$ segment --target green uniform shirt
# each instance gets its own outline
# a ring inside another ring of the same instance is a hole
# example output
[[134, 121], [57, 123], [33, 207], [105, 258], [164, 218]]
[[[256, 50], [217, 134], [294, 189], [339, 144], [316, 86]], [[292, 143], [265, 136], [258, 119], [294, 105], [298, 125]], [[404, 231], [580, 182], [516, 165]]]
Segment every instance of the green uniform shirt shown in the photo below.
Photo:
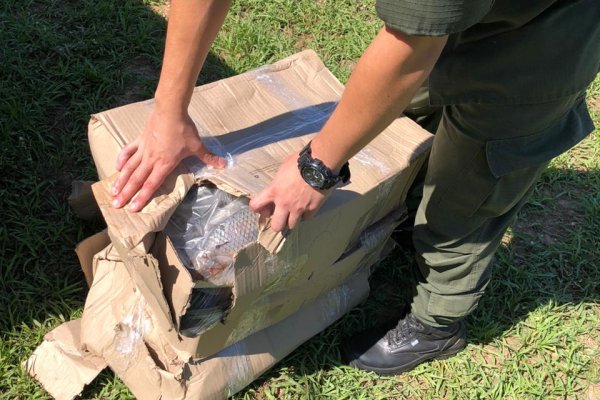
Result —
[[521, 104], [535, 104], [559, 99], [582, 92], [597, 75], [600, 65], [600, 0], [378, 0], [376, 7], [378, 14], [388, 27], [408, 34], [433, 36], [450, 35], [448, 43], [430, 76], [429, 85], [431, 105], [439, 105], [474, 103]]
[[[600, 68], [600, 0], [377, 0], [376, 7], [378, 15], [392, 29], [412, 35], [442, 36], [449, 35], [448, 42], [429, 77], [429, 100], [431, 105], [452, 107], [454, 114], [461, 114], [465, 117], [460, 121], [465, 134], [486, 143], [487, 159], [493, 174], [497, 176], [549, 160], [576, 144], [594, 129], [582, 97], [587, 87], [594, 79]], [[563, 109], [563, 103], [573, 106], [558, 122], [531, 133], [531, 126], [539, 126], [543, 119], [555, 120], [557, 110]], [[531, 121], [531, 109], [546, 117], [538, 121]]]

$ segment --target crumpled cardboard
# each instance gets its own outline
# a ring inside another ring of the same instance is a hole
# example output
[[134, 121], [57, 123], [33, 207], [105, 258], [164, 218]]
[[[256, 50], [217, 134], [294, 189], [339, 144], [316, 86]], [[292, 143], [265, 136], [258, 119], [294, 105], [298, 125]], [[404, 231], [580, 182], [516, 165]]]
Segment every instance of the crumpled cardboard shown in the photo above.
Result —
[[[236, 196], [250, 196], [266, 187], [286, 156], [301, 149], [319, 130], [333, 110], [343, 88], [312, 51], [305, 51], [268, 66], [195, 89], [189, 111], [206, 143], [214, 152], [231, 157], [231, 165], [223, 170], [210, 170], [189, 159], [170, 175], [149, 204], [138, 213], [111, 208], [109, 190], [115, 177], [114, 163], [119, 150], [141, 132], [153, 102], [142, 102], [99, 113], [91, 118], [89, 135], [92, 152], [101, 181], [91, 187], [109, 230], [81, 243], [77, 248], [86, 279], [93, 281], [81, 321], [80, 350], [102, 358], [140, 399], [223, 398], [238, 391], [311, 336], [319, 332], [367, 296], [369, 268], [380, 259], [394, 225], [404, 217], [403, 203], [409, 186], [426, 156], [433, 137], [406, 118], [399, 118], [350, 161], [352, 176], [350, 183], [335, 190], [319, 213], [312, 219], [302, 222], [284, 237], [265, 226], [256, 241], [235, 254], [233, 304], [223, 321], [195, 338], [184, 337], [177, 332], [180, 320], [187, 310], [194, 282], [167, 236], [161, 231], [192, 185], [209, 182]], [[69, 392], [57, 393], [56, 398], [68, 398], [89, 379], [77, 379]], [[43, 383], [48, 381], [43, 369], [30, 368], [30, 373]], [[36, 350], [38, 358], [46, 355], [46, 342]]]

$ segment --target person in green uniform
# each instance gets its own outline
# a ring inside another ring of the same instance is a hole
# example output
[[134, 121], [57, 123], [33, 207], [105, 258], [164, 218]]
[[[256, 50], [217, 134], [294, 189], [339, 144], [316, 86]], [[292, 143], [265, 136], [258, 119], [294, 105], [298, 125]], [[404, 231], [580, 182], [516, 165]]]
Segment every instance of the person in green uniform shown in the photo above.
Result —
[[[376, 10], [384, 25], [359, 61], [333, 114], [306, 149], [300, 149], [285, 160], [270, 185], [251, 199], [250, 208], [270, 217], [273, 230], [293, 229], [301, 219], [310, 218], [326, 200], [336, 182], [348, 173], [346, 162], [404, 111], [425, 123], [435, 134], [415, 219], [413, 240], [417, 256], [414, 270], [415, 288], [410, 312], [391, 329], [374, 328], [344, 341], [343, 354], [351, 366], [383, 374], [397, 374], [411, 369], [423, 361], [451, 356], [467, 346], [463, 319], [474, 310], [490, 279], [492, 258], [507, 227], [527, 199], [539, 175], [552, 158], [572, 147], [594, 129], [584, 102], [585, 91], [600, 67], [600, 2], [593, 0], [377, 0]], [[225, 17], [231, 1], [172, 0], [163, 67], [155, 95], [156, 105], [140, 138], [124, 148], [116, 161], [120, 174], [112, 189], [114, 207], [128, 206], [133, 212], [141, 209], [181, 159], [193, 155], [210, 166], [224, 167], [224, 160], [206, 150], [187, 112], [192, 90], [211, 45]], [[425, 81], [427, 89], [411, 100]]]

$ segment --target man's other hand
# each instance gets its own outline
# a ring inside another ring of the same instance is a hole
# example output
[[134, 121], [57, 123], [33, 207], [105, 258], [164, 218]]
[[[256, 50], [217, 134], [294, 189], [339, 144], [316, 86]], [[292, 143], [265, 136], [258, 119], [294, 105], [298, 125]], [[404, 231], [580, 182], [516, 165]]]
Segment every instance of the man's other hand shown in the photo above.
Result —
[[133, 198], [129, 206], [130, 211], [139, 211], [145, 206], [166, 178], [185, 157], [195, 156], [206, 164], [215, 168], [223, 168], [226, 164], [226, 160], [209, 152], [201, 141], [194, 123], [187, 113], [179, 115], [171, 113], [162, 114], [155, 109], [149, 118], [144, 131], [138, 138], [123, 148], [118, 156], [116, 167], [120, 173], [111, 190], [113, 198], [112, 207], [120, 208]]
[[250, 209], [260, 214], [262, 219], [271, 217], [271, 228], [275, 231], [280, 232], [287, 228], [292, 229], [303, 219], [311, 218], [325, 201], [332, 190], [320, 191], [313, 188], [304, 181], [299, 172], [297, 165], [298, 154], [293, 154], [287, 158], [281, 166], [270, 184], [252, 198], [249, 204]]

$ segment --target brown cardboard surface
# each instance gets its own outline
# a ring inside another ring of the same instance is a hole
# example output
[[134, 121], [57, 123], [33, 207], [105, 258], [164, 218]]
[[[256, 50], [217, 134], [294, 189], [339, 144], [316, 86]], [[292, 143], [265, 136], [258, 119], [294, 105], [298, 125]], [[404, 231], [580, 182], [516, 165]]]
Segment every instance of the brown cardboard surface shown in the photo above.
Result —
[[[151, 355], [146, 337], [158, 327], [149, 312], [149, 307], [138, 289], [133, 282], [125, 265], [118, 259], [111, 260], [113, 254], [109, 248], [107, 257], [100, 258], [94, 281], [87, 298], [82, 319], [81, 342], [88, 350], [101, 356], [115, 372], [127, 385], [138, 399], [182, 398], [183, 385], [180, 378], [182, 361], [171, 369], [176, 372], [169, 372], [158, 366], [147, 368], [146, 364], [155, 357], [160, 357], [164, 360], [172, 359], [167, 353]], [[156, 391], [149, 391], [148, 388], [156, 388]]]
[[90, 353], [81, 350], [80, 339], [80, 320], [72, 320], [61, 325], [45, 335], [43, 343], [38, 347], [25, 363], [25, 368], [29, 374], [40, 382], [43, 386], [55, 399], [62, 400], [72, 399], [82, 392], [85, 385], [90, 383], [107, 365], [103, 359]]
[[[233, 155], [233, 165], [223, 170], [205, 170], [201, 174], [228, 192], [239, 195], [252, 195], [266, 186], [272, 179], [280, 163], [287, 155], [299, 151], [320, 128], [333, 110], [344, 86], [328, 71], [315, 53], [309, 49], [273, 64], [230, 78], [196, 88], [188, 111], [208, 145], [217, 153]], [[352, 159], [352, 182], [345, 190], [362, 193], [418, 159], [429, 148], [432, 136], [407, 118], [403, 117], [395, 121], [365, 149]], [[94, 115], [90, 130], [90, 146], [101, 177], [105, 178], [113, 173], [118, 149], [133, 140], [142, 130], [152, 106], [151, 100], [117, 108]]]
[[176, 208], [194, 182], [193, 176], [180, 166], [168, 176], [149, 203], [140, 211], [136, 213], [129, 212], [126, 206], [118, 209], [111, 207], [112, 197], [109, 190], [117, 176], [116, 174], [91, 186], [92, 190], [108, 226], [109, 231], [126, 249], [134, 250], [139, 254], [145, 254], [148, 250], [143, 243], [149, 233], [161, 231]]

